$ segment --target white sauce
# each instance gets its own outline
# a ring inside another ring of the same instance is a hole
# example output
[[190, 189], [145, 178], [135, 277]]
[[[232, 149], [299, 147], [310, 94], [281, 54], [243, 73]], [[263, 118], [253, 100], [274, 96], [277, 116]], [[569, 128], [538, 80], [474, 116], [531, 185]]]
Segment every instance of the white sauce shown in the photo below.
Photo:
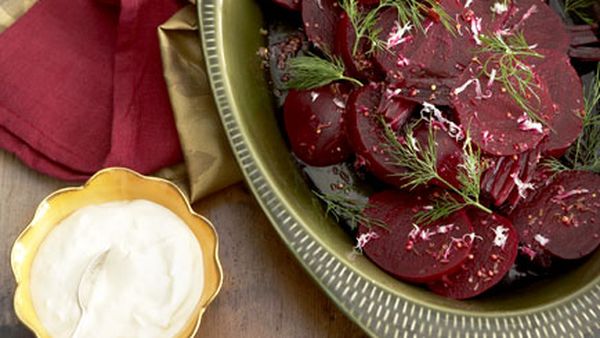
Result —
[[128, 337], [173, 337], [179, 333], [192, 314], [201, 296], [204, 285], [202, 252], [193, 234], [182, 220], [167, 208], [146, 200], [113, 202], [85, 207], [68, 216], [51, 231], [41, 245], [33, 261], [30, 286], [35, 310], [44, 327], [53, 338], [70, 337], [81, 317], [77, 296], [79, 283], [85, 270], [99, 254], [109, 250], [96, 276], [92, 281], [85, 314], [77, 332], [77, 337], [95, 338]]

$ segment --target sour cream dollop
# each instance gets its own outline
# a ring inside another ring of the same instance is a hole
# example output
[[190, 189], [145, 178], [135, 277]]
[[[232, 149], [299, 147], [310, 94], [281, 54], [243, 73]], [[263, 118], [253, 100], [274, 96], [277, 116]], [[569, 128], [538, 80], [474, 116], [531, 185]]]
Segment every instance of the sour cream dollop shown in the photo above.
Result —
[[[200, 299], [204, 285], [202, 251], [193, 234], [181, 218], [163, 206], [146, 200], [112, 202], [89, 206], [79, 209], [59, 223], [43, 241], [34, 259], [30, 278], [30, 289], [36, 314], [47, 331], [54, 338], [70, 337], [81, 319], [76, 337], [175, 337], [190, 318]], [[87, 279], [87, 306], [83, 316], [78, 303], [78, 290], [82, 276]], [[97, 268], [95, 274], [84, 273], [91, 265]], [[105, 252], [102, 260], [96, 259]]]

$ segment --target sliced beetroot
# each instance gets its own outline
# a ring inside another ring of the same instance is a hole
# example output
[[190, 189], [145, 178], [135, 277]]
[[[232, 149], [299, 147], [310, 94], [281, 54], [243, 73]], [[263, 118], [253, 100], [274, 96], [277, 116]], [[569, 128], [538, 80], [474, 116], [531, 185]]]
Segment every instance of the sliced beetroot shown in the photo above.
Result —
[[501, 281], [506, 274], [511, 268], [516, 258], [519, 239], [516, 230], [508, 220], [496, 214], [488, 214], [477, 211], [469, 214], [475, 234], [475, 239], [470, 253], [458, 272], [443, 277], [439, 280], [429, 284], [428, 287], [434, 292], [447, 297], [457, 299], [465, 299], [474, 297], [489, 289]]
[[525, 203], [535, 197], [535, 191], [549, 184], [552, 173], [546, 168], [539, 166], [540, 159], [539, 152], [536, 154], [530, 153], [528, 157], [527, 166], [524, 174], [521, 180], [523, 183], [520, 189], [515, 189], [511, 192], [509, 197], [506, 202], [502, 207], [502, 209], [506, 214], [510, 214], [519, 205]]
[[564, 54], [569, 50], [570, 42], [570, 37], [568, 32], [559, 15], [543, 1], [537, 0], [515, 0], [511, 2], [510, 17], [504, 25], [504, 29], [515, 32], [523, 32], [526, 41], [531, 45], [536, 45], [541, 49], [553, 49]]
[[385, 148], [381, 146], [386, 143], [383, 128], [379, 119], [381, 115], [396, 128], [400, 129], [406, 121], [415, 107], [413, 103], [399, 99], [387, 100], [382, 95], [382, 85], [368, 85], [355, 90], [348, 99], [346, 119], [346, 128], [350, 143], [361, 165], [365, 166], [368, 171], [381, 180], [393, 185], [399, 186], [403, 184], [398, 174], [403, 172], [403, 169], [390, 163], [390, 159]]
[[371, 232], [376, 232], [375, 238], [364, 245], [363, 250], [367, 257], [380, 267], [400, 279], [413, 282], [425, 283], [438, 279], [442, 276], [456, 271], [466, 259], [469, 254], [472, 240], [472, 229], [469, 219], [464, 211], [457, 212], [442, 220], [426, 226], [415, 225], [413, 219], [415, 213], [430, 203], [425, 195], [417, 195], [393, 190], [389, 190], [371, 196], [366, 211], [367, 216], [377, 217], [386, 224], [387, 228], [383, 229], [379, 227], [368, 228], [362, 225], [359, 228], [359, 235]]
[[527, 152], [517, 155], [513, 155], [511, 159], [512, 164], [510, 166], [508, 170], [508, 175], [503, 182], [499, 182], [496, 184], [491, 192], [492, 196], [494, 196], [494, 204], [498, 206], [499, 205], [503, 204], [506, 199], [512, 190], [515, 186], [515, 177], [519, 177], [521, 170], [524, 170], [526, 162], [527, 156]]
[[[421, 103], [425, 101], [448, 105], [449, 89], [454, 88], [456, 79], [470, 62], [473, 56], [473, 51], [476, 47], [475, 38], [478, 34], [496, 30], [503, 15], [493, 15], [490, 8], [495, 2], [486, 0], [469, 2], [470, 6], [466, 7], [458, 1], [450, 0], [441, 0], [440, 5], [454, 21], [456, 32], [452, 33], [439, 21], [425, 20], [425, 31], [413, 28], [404, 34], [403, 39], [393, 39], [402, 28], [397, 19], [396, 9], [391, 8], [383, 12], [378, 18], [376, 28], [380, 31], [379, 38], [384, 41], [403, 41], [399, 43], [388, 44], [387, 50], [383, 50], [376, 53], [374, 58], [377, 65], [386, 75], [389, 81], [398, 83], [405, 88], [405, 92], [411, 95]], [[472, 27], [481, 27], [477, 32], [472, 31]]]
[[516, 170], [515, 166], [518, 165], [518, 159], [517, 154], [513, 156], [505, 156], [494, 158], [489, 160], [490, 166], [484, 173], [481, 180], [481, 191], [484, 197], [492, 200], [495, 205], [498, 199], [497, 195], [504, 185], [512, 179], [510, 176]]
[[274, 3], [284, 8], [291, 10], [296, 11], [300, 10], [302, 2], [302, 0], [273, 0]]
[[301, 8], [305, 31], [308, 38], [314, 45], [328, 53], [334, 52], [335, 34], [336, 25], [342, 12], [342, 10], [337, 0], [303, 0]]
[[[414, 38], [412, 32], [408, 31], [403, 42], [393, 46], [392, 45], [388, 45], [386, 50], [380, 50], [375, 52], [374, 57], [375, 62], [380, 69], [385, 73], [387, 77], [392, 79], [399, 74], [398, 69], [408, 65], [405, 63], [404, 50], [406, 46], [412, 44]], [[398, 13], [396, 9], [392, 7], [383, 11], [378, 15], [377, 22], [374, 29], [379, 31], [379, 39], [383, 41], [387, 41], [394, 31], [397, 31], [399, 23], [398, 22]], [[403, 76], [399, 79], [395, 79], [400, 82], [404, 77]]]
[[567, 29], [571, 39], [570, 44], [571, 47], [575, 47], [593, 44], [600, 43], [600, 38], [598, 35], [598, 25], [569, 25]]
[[578, 47], [574, 48], [570, 48], [568, 52], [569, 57], [578, 61], [585, 62], [596, 62], [600, 61], [600, 48], [596, 47]]
[[472, 52], [476, 45], [465, 36], [453, 36], [441, 23], [433, 24], [426, 35], [417, 34], [412, 45], [406, 46], [405, 56], [408, 60], [409, 64], [406, 68], [405, 77], [429, 78], [433, 77], [444, 78], [450, 78], [457, 77], [461, 74], [464, 67], [468, 65], [472, 58]]
[[503, 205], [509, 198], [513, 191], [518, 195], [526, 193], [527, 186], [539, 159], [540, 149], [541, 148], [537, 147], [533, 149], [516, 155], [498, 157], [487, 159], [491, 166], [483, 173], [481, 181], [481, 191], [486, 198], [491, 199], [496, 206]]
[[534, 149], [526, 152], [519, 155], [519, 171], [511, 177], [511, 179], [508, 183], [512, 186], [508, 188], [505, 186], [500, 192], [496, 205], [498, 206], [508, 201], [510, 207], [511, 203], [515, 203], [510, 198], [514, 199], [513, 195], [518, 196], [517, 200], [524, 198], [533, 190], [533, 184], [532, 182], [534, 173], [538, 166], [540, 158], [541, 150], [539, 146]]
[[[467, 36], [454, 35], [446, 29], [442, 23], [428, 20], [424, 23], [426, 31], [413, 27], [400, 38], [399, 33], [403, 31], [402, 23], [398, 19], [396, 8], [390, 8], [379, 16], [376, 28], [380, 31], [379, 38], [387, 43], [387, 50], [383, 50], [377, 53], [375, 57], [377, 63], [388, 76], [401, 73], [403, 78], [424, 76], [428, 78], [443, 78], [460, 74], [460, 66], [466, 66], [471, 58], [471, 49], [475, 46], [468, 44]], [[442, 0], [439, 5], [453, 18], [465, 9], [454, 0]]]
[[402, 83], [400, 84], [392, 82], [392, 85], [398, 87], [399, 91], [397, 96], [407, 100], [422, 104], [426, 102], [438, 106], [448, 106], [450, 103], [450, 94], [457, 85], [457, 78], [451, 78], [429, 77], [425, 75], [421, 77], [411, 77], [403, 79]]
[[[350, 143], [362, 165], [375, 176], [381, 180], [401, 188], [406, 183], [398, 176], [404, 172], [404, 169], [391, 163], [391, 158], [385, 146], [387, 143], [379, 117], [383, 117], [394, 131], [398, 131], [399, 137], [403, 126], [415, 108], [415, 103], [396, 97], [390, 98], [385, 94], [381, 94], [381, 86], [366, 86], [357, 90], [351, 94], [348, 103], [346, 122], [347, 133]], [[454, 186], [460, 185], [457, 179], [459, 167], [462, 162], [462, 148], [446, 131], [440, 129], [438, 125], [434, 125], [433, 130], [437, 154], [436, 168], [441, 177]], [[429, 127], [427, 123], [422, 123], [415, 129], [414, 134], [418, 143], [423, 146], [427, 145], [429, 137]], [[434, 181], [430, 183], [445, 187], [441, 182]]]
[[[452, 104], [456, 111], [460, 122], [464, 126], [468, 126], [473, 142], [483, 151], [491, 155], [500, 156], [513, 155], [535, 148], [547, 134], [547, 130], [540, 124], [531, 120], [523, 111], [523, 110], [503, 87], [499, 81], [495, 81], [488, 88], [488, 77], [479, 78], [476, 72], [469, 67], [460, 78], [460, 87], [456, 88], [452, 97]], [[539, 100], [532, 97], [528, 101], [533, 111], [545, 121], [551, 121], [557, 113], [557, 108], [551, 99], [546, 85], [541, 78], [537, 92]]]
[[536, 72], [543, 78], [545, 83], [548, 88], [551, 98], [558, 108], [559, 113], [549, 122], [550, 130], [548, 136], [542, 143], [542, 153], [546, 156], [561, 157], [570, 146], [578, 137], [582, 130], [582, 117], [585, 113], [582, 83], [575, 69], [571, 66], [569, 58], [565, 54], [552, 50], [541, 50], [537, 52], [544, 54], [544, 58], [536, 60]]
[[367, 41], [364, 39], [361, 40], [355, 54], [354, 47], [356, 40], [356, 33], [353, 25], [346, 13], [343, 13], [340, 18], [336, 27], [334, 49], [336, 55], [340, 56], [346, 67], [347, 73], [358, 78], [371, 79], [375, 79], [376, 75], [376, 72], [371, 58], [366, 55], [367, 45]]
[[510, 216], [513, 223], [519, 232], [522, 242], [532, 256], [547, 253], [562, 259], [576, 259], [586, 256], [595, 250], [600, 243], [600, 175], [586, 171], [565, 171], [556, 175], [552, 182], [538, 191], [528, 202], [518, 206]]
[[503, 3], [496, 0], [481, 0], [479, 1], [473, 1], [468, 8], [472, 11], [463, 12], [461, 16], [462, 22], [461, 22], [464, 27], [463, 30], [467, 30], [471, 28], [465, 24], [470, 22], [471, 18], [481, 18], [481, 32], [487, 35], [496, 32], [502, 28], [510, 18], [513, 8], [507, 7], [505, 12], [500, 5]]
[[303, 161], [310, 165], [317, 166], [324, 166], [333, 164], [346, 160], [351, 153], [343, 125], [343, 116], [347, 96], [338, 84], [334, 84], [310, 90], [302, 91], [292, 90], [288, 93], [284, 105], [284, 124], [293, 152]]
[[426, 89], [432, 86], [442, 86], [444, 80], [456, 78], [471, 60], [472, 56], [472, 49], [476, 46], [465, 38], [457, 39], [452, 36], [442, 24], [434, 24], [427, 35], [413, 29], [414, 35], [401, 45], [394, 47], [395, 51], [391, 53], [386, 50], [375, 53], [375, 61], [386, 75], [388, 80], [402, 84], [404, 80], [411, 79], [415, 82], [410, 85]]

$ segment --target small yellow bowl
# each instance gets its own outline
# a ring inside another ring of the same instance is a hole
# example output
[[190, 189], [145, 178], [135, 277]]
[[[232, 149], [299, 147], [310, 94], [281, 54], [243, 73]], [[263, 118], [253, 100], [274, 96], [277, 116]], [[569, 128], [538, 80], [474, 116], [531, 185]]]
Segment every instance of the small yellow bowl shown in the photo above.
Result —
[[17, 284], [14, 300], [14, 306], [17, 317], [39, 337], [50, 337], [35, 312], [30, 291], [30, 274], [33, 261], [40, 245], [52, 229], [63, 219], [78, 209], [89, 205], [121, 200], [145, 199], [159, 204], [171, 210], [185, 222], [198, 240], [203, 254], [205, 275], [204, 288], [199, 302], [193, 314], [177, 337], [182, 338], [193, 337], [198, 330], [203, 313], [221, 289], [223, 277], [222, 269], [218, 256], [218, 237], [213, 225], [207, 219], [193, 211], [189, 203], [179, 188], [167, 180], [141, 175], [131, 170], [123, 168], [108, 168], [98, 172], [86, 182], [83, 186], [58, 190], [47, 197], [40, 203], [31, 222], [23, 231], [14, 243], [11, 254], [11, 265]]

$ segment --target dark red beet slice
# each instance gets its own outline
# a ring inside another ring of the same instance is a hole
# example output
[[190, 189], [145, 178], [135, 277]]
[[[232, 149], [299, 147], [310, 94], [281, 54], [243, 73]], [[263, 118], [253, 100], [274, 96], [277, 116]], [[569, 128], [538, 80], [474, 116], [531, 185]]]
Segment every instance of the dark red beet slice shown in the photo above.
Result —
[[491, 160], [491, 165], [484, 173], [481, 180], [481, 190], [484, 196], [485, 197], [491, 199], [495, 205], [500, 191], [508, 182], [512, 180], [511, 175], [518, 170], [518, 159], [517, 154], [513, 156], [504, 156], [495, 158]]
[[[381, 86], [366, 86], [353, 92], [348, 101], [346, 121], [347, 134], [351, 145], [360, 161], [368, 171], [381, 180], [401, 188], [405, 183], [398, 175], [402, 173], [404, 169], [390, 163], [391, 159], [384, 146], [387, 142], [378, 116], [383, 116], [394, 130], [399, 131], [414, 110], [415, 104], [400, 98], [387, 98], [385, 94], [381, 94]], [[462, 152], [461, 148], [454, 139], [434, 124], [434, 136], [436, 144], [437, 160], [436, 164], [438, 172], [446, 181], [455, 186], [460, 186], [457, 178], [459, 165], [462, 161]], [[422, 123], [414, 132], [415, 137], [419, 143], [424, 146], [428, 143], [429, 129], [428, 124]], [[431, 183], [445, 187], [440, 181]]]
[[[471, 60], [476, 45], [471, 23], [481, 21], [481, 34], [491, 30], [486, 27], [499, 27], [500, 15], [494, 16], [490, 9], [494, 2], [486, 0], [473, 2], [467, 9], [457, 1], [449, 0], [444, 0], [439, 3], [452, 19], [456, 20], [456, 27], [457, 31], [454, 35], [445, 28], [440, 22], [425, 21], [426, 33], [421, 30], [414, 28], [405, 34], [403, 43], [389, 45], [389, 49], [375, 53], [375, 62], [386, 75], [389, 81], [397, 82], [406, 89], [405, 94], [413, 97], [420, 102], [428, 101], [436, 104], [447, 105], [450, 89], [456, 86], [456, 79]], [[387, 42], [395, 33], [401, 31], [397, 19], [397, 13], [395, 9], [388, 9], [380, 15], [376, 27], [381, 31], [379, 38]]]
[[549, 183], [552, 173], [545, 168], [539, 166], [540, 156], [539, 150], [536, 152], [530, 152], [528, 158], [526, 168], [521, 180], [524, 184], [521, 189], [515, 189], [511, 192], [509, 197], [506, 202], [507, 203], [501, 207], [506, 214], [510, 214], [517, 206], [531, 200], [535, 195], [535, 191], [540, 189]]
[[[498, 5], [503, 4], [497, 0], [482, 0], [480, 1], [473, 1], [469, 8], [473, 11], [473, 16], [478, 17], [482, 19], [482, 33], [488, 35], [491, 33], [497, 32], [510, 18], [512, 12], [510, 6], [508, 7], [506, 11], [499, 11]], [[468, 14], [464, 16], [463, 20], [468, 19]]]
[[497, 182], [493, 189], [491, 193], [494, 198], [494, 205], [501, 205], [506, 199], [508, 195], [515, 185], [514, 177], [519, 177], [520, 171], [524, 168], [527, 156], [526, 157], [526, 152], [518, 155], [514, 155], [511, 159], [511, 165], [507, 167], [508, 177], [507, 175], [503, 182]]
[[333, 164], [346, 160], [351, 153], [343, 125], [343, 115], [347, 95], [343, 93], [339, 85], [334, 84], [315, 89], [303, 91], [292, 90], [288, 93], [284, 105], [284, 121], [287, 134], [291, 144], [292, 151], [303, 161], [310, 165], [317, 166], [324, 166]]
[[425, 197], [411, 193], [390, 190], [372, 195], [366, 212], [368, 216], [377, 217], [387, 225], [386, 229], [378, 227], [368, 228], [362, 225], [358, 228], [360, 235], [371, 231], [377, 234], [376, 239], [372, 239], [363, 248], [364, 253], [378, 266], [400, 279], [413, 282], [430, 282], [455, 271], [467, 259], [473, 238], [469, 235], [473, 232], [469, 219], [464, 211], [459, 211], [444, 219], [427, 226], [420, 227], [413, 225], [414, 214], [429, 202]]
[[570, 37], [567, 30], [558, 14], [544, 2], [539, 0], [514, 0], [512, 3], [511, 15], [505, 24], [503, 28], [515, 31], [522, 31], [528, 44], [532, 45], [536, 44], [541, 49], [553, 49], [564, 54], [569, 50], [570, 42]]
[[540, 146], [534, 149], [526, 152], [519, 155], [519, 168], [517, 173], [515, 173], [499, 193], [496, 201], [496, 205], [499, 206], [505, 203], [514, 194], [520, 198], [526, 197], [533, 189], [533, 183], [531, 183], [534, 172], [536, 169], [540, 159]]
[[575, 47], [593, 44], [600, 42], [600, 37], [596, 34], [598, 34], [598, 25], [571, 25], [567, 27], [571, 40], [570, 43], [570, 47]]
[[296, 11], [300, 10], [301, 6], [302, 0], [273, 0], [274, 3], [282, 7], [286, 8], [290, 10]]
[[576, 259], [586, 256], [595, 250], [600, 243], [600, 175], [585, 171], [565, 171], [556, 175], [552, 183], [544, 187], [528, 202], [517, 207], [510, 217], [519, 232], [522, 242], [535, 254], [548, 253], [563, 259]]
[[399, 89], [397, 96], [407, 100], [422, 104], [426, 102], [439, 106], [446, 106], [450, 105], [450, 94], [457, 84], [457, 78], [425, 77], [411, 77], [403, 79], [402, 83], [391, 82], [391, 85]]
[[[479, 79], [480, 85], [472, 81], [477, 75], [470, 69], [466, 69], [460, 80], [461, 86], [456, 89], [452, 98], [452, 103], [457, 113], [460, 123], [464, 126], [468, 126], [473, 142], [483, 151], [494, 156], [502, 156], [518, 154], [527, 150], [532, 149], [545, 137], [547, 130], [538, 130], [531, 126], [532, 121], [524, 114], [523, 110], [508, 93], [504, 91], [502, 85], [496, 80], [489, 89], [485, 87], [488, 79], [484, 77]], [[539, 116], [546, 121], [551, 121], [555, 116], [557, 107], [553, 103], [548, 92], [547, 87], [544, 83], [540, 83], [538, 93], [539, 101], [532, 97], [529, 102]], [[481, 94], [489, 94], [489, 98], [484, 98]], [[536, 126], [541, 129], [541, 124]], [[481, 91], [477, 91], [478, 85]]]
[[403, 181], [396, 175], [402, 172], [402, 168], [393, 165], [382, 144], [385, 144], [385, 138], [381, 124], [377, 117], [383, 113], [387, 121], [391, 122], [395, 128], [400, 128], [409, 117], [414, 108], [414, 104], [400, 99], [396, 100], [387, 100], [382, 105], [382, 87], [378, 85], [368, 85], [353, 91], [348, 100], [346, 119], [346, 128], [350, 143], [357, 156], [357, 160], [370, 172], [379, 179], [392, 185], [401, 186]]
[[570, 48], [568, 52], [569, 57], [577, 60], [583, 62], [595, 62], [600, 61], [600, 48], [596, 47], [579, 47], [575, 48]]
[[[401, 44], [394, 46], [383, 51], [377, 51], [374, 56], [375, 63], [390, 79], [395, 72], [396, 72], [398, 67], [397, 64], [403, 57], [402, 52], [406, 45], [412, 43], [412, 37]], [[396, 8], [390, 8], [381, 12], [378, 17], [375, 29], [380, 31], [379, 39], [386, 42], [393, 29], [396, 29], [396, 22], [398, 17]], [[406, 35], [408, 36], [410, 32]]]
[[559, 157], [563, 155], [571, 144], [577, 139], [582, 130], [582, 117], [584, 114], [584, 102], [582, 84], [580, 79], [575, 69], [571, 66], [569, 58], [565, 54], [551, 50], [540, 50], [539, 52], [544, 55], [544, 59], [538, 59], [536, 66], [536, 71], [544, 80], [548, 88], [551, 97], [553, 101], [558, 107], [559, 113], [549, 123], [551, 130], [548, 136], [542, 143], [542, 153], [546, 156], [550, 156]]
[[472, 58], [472, 51], [475, 46], [467, 37], [454, 37], [443, 25], [438, 23], [431, 27], [426, 35], [417, 34], [413, 43], [406, 48], [405, 57], [409, 59], [409, 64], [404, 73], [406, 78], [414, 77], [421, 78], [428, 78], [432, 77], [445, 78], [450, 78], [459, 76], [466, 65], [468, 65]]
[[354, 53], [354, 47], [356, 40], [356, 35], [355, 30], [348, 16], [343, 12], [336, 26], [334, 50], [336, 54], [340, 56], [346, 67], [346, 71], [351, 75], [359, 78], [374, 79], [376, 74], [372, 60], [366, 56], [365, 52], [367, 48], [365, 39], [361, 40], [357, 49], [356, 53]]
[[494, 205], [499, 206], [505, 203], [514, 190], [517, 195], [526, 193], [526, 185], [530, 180], [539, 159], [540, 150], [537, 146], [536, 148], [517, 155], [499, 157], [491, 159], [491, 166], [484, 172], [481, 182], [481, 189], [485, 197], [489, 198], [493, 201]]
[[517, 256], [518, 240], [517, 232], [508, 220], [496, 214], [488, 214], [481, 212], [469, 213], [476, 236], [470, 254], [458, 272], [443, 277], [439, 280], [429, 284], [428, 287], [434, 292], [447, 297], [457, 299], [465, 299], [474, 297], [489, 289], [501, 281], [513, 264]]
[[342, 12], [337, 0], [303, 0], [301, 7], [305, 31], [309, 40], [316, 46], [326, 52], [330, 53], [334, 52], [335, 34], [336, 25]]
[[517, 181], [521, 185], [523, 184], [521, 180], [526, 168], [529, 155], [530, 152], [535, 152], [535, 149], [518, 155], [517, 159], [513, 159], [514, 162], [508, 179], [507, 179], [503, 185], [498, 188], [494, 189], [493, 195], [496, 196], [494, 203], [497, 207], [498, 206], [502, 205], [508, 198], [510, 194], [515, 188], [520, 189], [524, 188], [518, 188]]

